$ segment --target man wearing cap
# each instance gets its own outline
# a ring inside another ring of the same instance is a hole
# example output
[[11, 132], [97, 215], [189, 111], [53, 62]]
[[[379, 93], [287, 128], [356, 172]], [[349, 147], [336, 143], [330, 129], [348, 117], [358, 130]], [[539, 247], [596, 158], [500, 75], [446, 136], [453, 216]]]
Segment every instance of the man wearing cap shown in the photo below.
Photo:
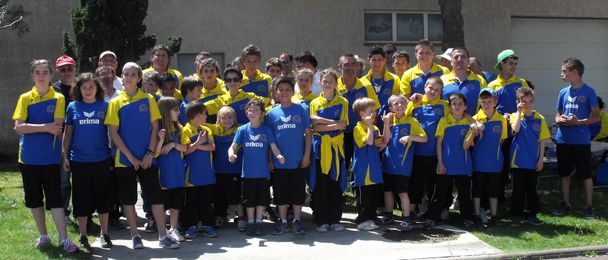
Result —
[[442, 100], [449, 100], [450, 95], [457, 93], [463, 94], [466, 97], [468, 106], [465, 112], [471, 115], [476, 114], [478, 107], [478, 97], [480, 90], [486, 87], [487, 83], [482, 77], [467, 69], [467, 66], [469, 62], [468, 53], [464, 47], [456, 47], [451, 53], [451, 63], [453, 70], [448, 74], [441, 76], [441, 79], [444, 85], [442, 93]]
[[118, 67], [118, 62], [116, 54], [113, 52], [108, 50], [101, 53], [99, 56], [98, 64], [97, 65], [98, 67], [107, 66], [111, 67], [113, 69], [115, 76], [114, 75], [113, 85], [116, 90], [123, 90], [124, 88], [123, 83], [122, 85], [122, 80], [120, 77], [116, 76], [116, 71]]
[[453, 69], [451, 63], [451, 57], [453, 50], [453, 48], [448, 48], [444, 53], [435, 57], [440, 65], [450, 70], [452, 70]]
[[483, 77], [488, 83], [491, 82], [497, 78], [498, 74], [491, 71], [489, 71], [483, 70], [483, 67], [479, 61], [476, 57], [471, 57], [470, 56], [469, 61], [468, 69]]

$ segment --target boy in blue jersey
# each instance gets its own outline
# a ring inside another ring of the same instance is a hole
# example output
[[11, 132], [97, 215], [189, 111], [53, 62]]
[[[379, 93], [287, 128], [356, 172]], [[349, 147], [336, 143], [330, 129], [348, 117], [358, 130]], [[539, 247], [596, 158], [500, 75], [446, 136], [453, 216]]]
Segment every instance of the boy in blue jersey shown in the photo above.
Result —
[[520, 88], [516, 90], [517, 100], [517, 111], [510, 116], [510, 124], [514, 135], [510, 151], [510, 165], [513, 177], [513, 188], [511, 204], [512, 225], [519, 225], [524, 214], [524, 201], [529, 214], [527, 219], [530, 224], [537, 225], [544, 224], [536, 216], [539, 210], [540, 204], [537, 189], [537, 180], [538, 174], [543, 168], [543, 161], [546, 141], [551, 138], [547, 125], [543, 116], [533, 110], [535, 98], [533, 89], [528, 88]]
[[198, 102], [200, 99], [202, 91], [201, 90], [203, 86], [203, 82], [195, 77], [193, 76], [188, 76], [184, 78], [181, 88], [181, 92], [184, 98], [180, 103], [179, 110], [180, 111], [179, 118], [179, 123], [184, 126], [188, 121], [185, 111], [187, 105], [192, 102]]
[[401, 226], [401, 231], [408, 231], [412, 230], [413, 226], [410, 220], [410, 201], [408, 192], [409, 184], [409, 176], [411, 175], [413, 159], [413, 142], [428, 142], [426, 134], [416, 119], [405, 114], [405, 110], [408, 102], [404, 96], [400, 95], [395, 95], [388, 98], [388, 103], [391, 113], [383, 115], [384, 127], [383, 137], [387, 145], [382, 162], [383, 170], [385, 212], [381, 221], [382, 224], [388, 224], [393, 222], [393, 213], [395, 200], [394, 193], [398, 195], [400, 200], [403, 219]]
[[383, 149], [386, 145], [385, 141], [381, 136], [378, 128], [374, 124], [376, 118], [375, 101], [369, 98], [360, 98], [355, 101], [352, 107], [355, 113], [359, 116], [360, 120], [354, 128], [354, 134], [355, 147], [353, 160], [354, 184], [356, 190], [358, 214], [356, 219], [357, 229], [368, 231], [380, 228], [374, 222], [377, 216], [376, 209], [382, 195], [382, 169], [379, 154], [379, 149]]
[[184, 153], [185, 157], [186, 177], [186, 202], [183, 209], [183, 213], [182, 226], [186, 228], [186, 238], [195, 238], [197, 231], [196, 223], [201, 222], [203, 234], [208, 237], [213, 237], [217, 236], [213, 226], [215, 223], [213, 216], [212, 207], [216, 181], [215, 175], [213, 171], [212, 155], [211, 152], [215, 151], [215, 139], [210, 129], [205, 126], [207, 116], [205, 106], [201, 103], [190, 103], [186, 108], [186, 115], [189, 121], [183, 128], [181, 143], [187, 145], [187, 149]]
[[463, 94], [467, 99], [468, 106], [467, 107], [466, 114], [472, 115], [476, 113], [478, 108], [478, 95], [481, 89], [485, 88], [487, 84], [484, 78], [467, 69], [467, 66], [469, 62], [468, 51], [463, 47], [455, 47], [451, 54], [451, 59], [452, 71], [440, 77], [444, 84], [442, 95], [442, 100], [448, 100], [451, 95], [455, 93]]
[[469, 227], [473, 225], [473, 205], [471, 197], [471, 184], [472, 162], [469, 150], [464, 144], [465, 138], [469, 128], [469, 120], [465, 117], [464, 112], [467, 106], [467, 101], [464, 95], [456, 93], [451, 95], [449, 99], [451, 114], [440, 120], [435, 134], [437, 138], [437, 157], [438, 161], [436, 181], [436, 189], [431, 200], [427, 216], [430, 221], [425, 222], [426, 227], [432, 227], [436, 221], [440, 220], [441, 211], [446, 204], [446, 199], [451, 197], [452, 186], [455, 185], [458, 192], [458, 200], [460, 212], [465, 226]]
[[415, 56], [417, 61], [417, 65], [405, 71], [401, 79], [401, 93], [405, 95], [409, 99], [413, 99], [412, 95], [417, 93], [422, 95], [425, 91], [425, 85], [428, 78], [433, 77], [439, 77], [450, 72], [448, 69], [432, 61], [435, 54], [433, 49], [433, 45], [428, 39], [422, 39], [415, 45]]
[[485, 88], [480, 91], [479, 97], [481, 108], [479, 112], [473, 117], [478, 123], [469, 130], [466, 141], [468, 146], [474, 143], [473, 154], [473, 196], [475, 216], [475, 221], [479, 222], [480, 206], [481, 197], [487, 195], [489, 198], [491, 214], [492, 218], [483, 225], [491, 226], [500, 224], [497, 214], [498, 197], [502, 188], [502, 169], [504, 157], [501, 147], [502, 142], [507, 138], [507, 123], [505, 118], [496, 111], [495, 107], [497, 99], [495, 91], [489, 88]]
[[[388, 100], [392, 95], [396, 95], [400, 93], [400, 88], [401, 86], [399, 78], [388, 70], [385, 66], [386, 62], [385, 63], [386, 58], [382, 46], [376, 45], [369, 49], [368, 58], [371, 68], [363, 78], [370, 82], [376, 94], [381, 107], [376, 114], [381, 117], [385, 112], [389, 110], [388, 105]], [[377, 124], [379, 129], [383, 130], [383, 124], [382, 120], [378, 120]]]
[[143, 74], [142, 87], [143, 91], [153, 96], [157, 102], [161, 97], [158, 93], [160, 88], [160, 86], [162, 83], [159, 72], [154, 71], [150, 71]]
[[595, 90], [591, 87], [583, 82], [582, 78], [584, 71], [584, 65], [579, 59], [573, 58], [569, 58], [563, 61], [561, 75], [562, 79], [571, 85], [562, 89], [559, 94], [556, 108], [557, 112], [555, 118], [558, 128], [555, 139], [557, 146], [558, 171], [561, 178], [562, 201], [559, 207], [551, 213], [559, 216], [571, 213], [570, 194], [570, 182], [573, 166], [576, 170], [575, 173], [578, 178], [584, 181], [584, 186], [586, 201], [586, 207], [583, 212], [586, 218], [593, 218], [595, 217], [592, 205], [593, 195], [593, 185], [589, 163], [591, 157], [590, 146], [590, 138], [589, 125], [600, 120], [600, 113]]
[[275, 142], [274, 134], [270, 128], [262, 124], [261, 120], [265, 106], [264, 102], [260, 99], [254, 98], [247, 103], [246, 107], [246, 111], [249, 122], [238, 129], [233, 142], [228, 152], [230, 162], [235, 162], [237, 159], [237, 151], [243, 147], [242, 188], [243, 206], [246, 208], [248, 221], [247, 226], [247, 235], [252, 236], [260, 236], [264, 235], [262, 227], [262, 220], [264, 209], [270, 204], [270, 180], [268, 151], [270, 148], [281, 166], [285, 163], [285, 158], [281, 153]]
[[166, 97], [175, 97], [176, 93], [177, 84], [173, 76], [167, 72], [162, 74], [161, 73], [160, 78], [161, 82], [160, 89], [161, 96]]
[[307, 107], [292, 103], [292, 99], [294, 92], [294, 83], [291, 78], [284, 76], [278, 76], [273, 82], [272, 88], [276, 98], [280, 105], [273, 108], [266, 114], [265, 124], [272, 129], [275, 136], [277, 147], [284, 153], [285, 163], [281, 165], [277, 159], [273, 159], [272, 164], [274, 168], [272, 183], [274, 194], [274, 202], [278, 207], [280, 219], [273, 230], [273, 234], [281, 234], [289, 230], [287, 219], [288, 204], [293, 204], [293, 221], [292, 226], [294, 234], [305, 234], [305, 229], [301, 219], [302, 206], [306, 197], [306, 180], [310, 158], [312, 135], [310, 117]]
[[261, 51], [256, 45], [250, 44], [243, 49], [242, 54], [242, 58], [246, 69], [242, 71], [243, 76], [243, 80], [241, 84], [241, 89], [246, 92], [252, 93], [258, 96], [265, 98], [270, 98], [270, 89], [272, 78], [268, 75], [263, 73], [258, 69], [260, 64], [261, 55]]

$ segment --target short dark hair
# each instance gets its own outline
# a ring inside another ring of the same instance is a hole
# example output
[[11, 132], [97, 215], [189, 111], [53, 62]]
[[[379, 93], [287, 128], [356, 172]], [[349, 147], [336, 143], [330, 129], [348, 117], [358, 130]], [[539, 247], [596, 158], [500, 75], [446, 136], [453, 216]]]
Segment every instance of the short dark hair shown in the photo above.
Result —
[[204, 104], [199, 102], [192, 102], [188, 104], [185, 109], [185, 115], [186, 117], [189, 121], [193, 119], [199, 114], [204, 113], [206, 112], [206, 108]]
[[603, 110], [605, 107], [605, 103], [601, 97], [597, 96], [597, 99], [600, 110]]
[[281, 64], [278, 58], [276, 57], [272, 57], [266, 62], [265, 66], [265, 70], [268, 71], [273, 66], [281, 68]]
[[399, 51], [395, 52], [392, 56], [392, 59], [403, 58], [405, 58], [408, 62], [409, 64], [410, 58], [409, 53], [407, 51], [401, 50], [403, 51]]
[[583, 76], [584, 70], [584, 65], [581, 61], [580, 59], [571, 57], [571, 58], [566, 59], [563, 63], [564, 67], [570, 71], [577, 70], [580, 76]]
[[451, 105], [454, 100], [459, 99], [463, 101], [465, 105], [469, 105], [467, 104], [467, 100], [466, 98], [463, 94], [459, 93], [453, 93], [455, 94], [450, 95], [448, 100], [450, 105]]
[[147, 81], [148, 80], [152, 80], [156, 85], [160, 87], [162, 83], [161, 79], [161, 75], [157, 72], [152, 70], [145, 73], [144, 72], [143, 78], [143, 82]]
[[82, 94], [80, 90], [82, 86], [85, 82], [93, 81], [96, 86], [96, 90], [95, 99], [98, 100], [103, 100], [104, 98], [104, 91], [100, 83], [94, 74], [88, 72], [84, 73], [83, 73], [77, 78], [76, 85], [70, 90], [70, 94], [74, 100], [81, 101], [83, 100]]
[[167, 45], [162, 44], [160, 45], [158, 45], [154, 46], [152, 53], [152, 55], [156, 54], [157, 52], [162, 50], [167, 52], [168, 56], [171, 57], [172, 55], [171, 51], [170, 50]]
[[263, 113], [265, 110], [265, 106], [266, 106], [264, 102], [261, 98], [253, 98], [248, 101], [245, 107], [245, 109], [247, 109], [251, 106], [258, 106], [261, 110]]
[[191, 91], [197, 87], [201, 87], [203, 86], [203, 82], [199, 79], [191, 75], [184, 78], [180, 89], [181, 93], [184, 97], [185, 98]]
[[467, 59], [469, 56], [470, 58], [468, 50], [464, 47], [462, 46], [458, 46], [453, 48], [450, 56], [453, 57], [454, 53], [457, 51], [462, 51], [467, 55]]
[[248, 44], [242, 51], [242, 57], [244, 60], [247, 56], [252, 55], [256, 56], [259, 58], [261, 57], [261, 53], [260, 49], [256, 46], [252, 44]]
[[272, 80], [272, 89], [275, 94], [280, 84], [282, 84], [286, 83], [290, 85], [293, 91], [294, 89], [295, 91], [295, 84], [293, 78], [288, 76], [279, 76]]
[[296, 59], [295, 60], [300, 63], [308, 63], [312, 64], [315, 69], [317, 68], [318, 64], [318, 62], [314, 54], [310, 51], [304, 51], [294, 58]]
[[524, 97], [529, 96], [531, 96], [533, 99], [534, 97], [534, 90], [533, 90], [530, 88], [521, 87], [516, 90], [516, 99], [519, 100]]
[[166, 83], [170, 82], [175, 83], [175, 79], [174, 76], [167, 72], [166, 72], [161, 75], [160, 74], [160, 79], [161, 83]]
[[383, 50], [383, 47], [379, 45], [375, 45], [371, 47], [370, 47], [368, 51], [368, 58], [370, 58], [374, 55], [380, 55], [384, 58], [386, 58], [386, 55]]
[[243, 76], [240, 70], [236, 67], [232, 66], [228, 66], [223, 72], [223, 78], [225, 79], [229, 73], [233, 73], [238, 75], [239, 78], [242, 82]]
[[420, 39], [416, 45], [415, 46], [415, 51], [417, 52], [421, 47], [425, 46], [430, 48], [433, 49], [433, 45], [432, 42], [427, 39]]
[[293, 61], [294, 60], [294, 56], [290, 53], [288, 52], [284, 52], [280, 54], [279, 57], [283, 55], [287, 55], [289, 60], [289, 61]]

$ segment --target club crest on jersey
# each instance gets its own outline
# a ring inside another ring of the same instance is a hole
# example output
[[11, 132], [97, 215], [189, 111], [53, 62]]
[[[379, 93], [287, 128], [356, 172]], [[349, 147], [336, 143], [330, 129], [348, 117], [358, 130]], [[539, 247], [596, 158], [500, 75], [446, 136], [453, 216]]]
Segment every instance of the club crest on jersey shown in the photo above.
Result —
[[105, 119], [105, 113], [104, 111], [100, 111], [98, 112], [97, 113], [97, 117], [101, 119]]
[[258, 91], [263, 91], [261, 92], [267, 91], [267, 90], [266, 86], [262, 85], [261, 85], [257, 87]]
[[359, 99], [364, 97], [366, 96], [362, 93], [358, 93], [355, 95], [355, 99]]
[[586, 96], [579, 96], [578, 99], [580, 103], [586, 103], [587, 101]]
[[339, 117], [340, 115], [340, 111], [339, 110], [335, 110], [334, 113], [334, 117]]
[[301, 116], [297, 115], [293, 115], [292, 120], [293, 118], [293, 122], [297, 123], [301, 123], [302, 121]]
[[468, 130], [466, 128], [462, 128], [464, 129], [461, 129], [459, 133], [461, 137], [462, 136], [465, 136], [467, 134]]
[[434, 111], [433, 112], [438, 116], [443, 116], [443, 109], [441, 108], [436, 108], [432, 110]]
[[46, 109], [47, 113], [51, 114], [55, 112], [55, 106], [53, 105], [48, 105]]
[[534, 124], [533, 123], [532, 128], [535, 132], [539, 132], [541, 129], [541, 128], [540, 124]]
[[391, 95], [392, 94], [392, 90], [388, 88], [387, 88], [383, 90], [383, 94], [386, 95]]
[[466, 84], [466, 86], [465, 87], [470, 90], [473, 90], [477, 87], [473, 84]]
[[400, 136], [404, 136], [409, 135], [409, 129], [407, 128], [403, 128], [399, 130], [399, 134]]
[[146, 104], [141, 104], [138, 108], [140, 112], [144, 112], [148, 111], [148, 105]]
[[493, 133], [500, 133], [501, 131], [501, 126], [496, 125], [496, 126], [493, 127], [492, 130]]

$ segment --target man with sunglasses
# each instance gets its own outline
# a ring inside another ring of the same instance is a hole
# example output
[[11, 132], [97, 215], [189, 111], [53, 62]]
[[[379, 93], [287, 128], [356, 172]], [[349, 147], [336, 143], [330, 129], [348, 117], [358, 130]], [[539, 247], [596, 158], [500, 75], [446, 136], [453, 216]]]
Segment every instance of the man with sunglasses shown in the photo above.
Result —
[[383, 46], [383, 48], [382, 48], [385, 55], [385, 61], [386, 63], [385, 68], [394, 74], [395, 72], [394, 68], [393, 67], [393, 55], [397, 50], [395, 46], [393, 44], [389, 43]]
[[296, 74], [294, 70], [293, 71], [294, 58], [292, 54], [288, 52], [285, 52], [279, 55], [279, 62], [281, 65], [282, 70], [281, 75], [284, 76], [290, 77], [295, 80], [296, 76]]

